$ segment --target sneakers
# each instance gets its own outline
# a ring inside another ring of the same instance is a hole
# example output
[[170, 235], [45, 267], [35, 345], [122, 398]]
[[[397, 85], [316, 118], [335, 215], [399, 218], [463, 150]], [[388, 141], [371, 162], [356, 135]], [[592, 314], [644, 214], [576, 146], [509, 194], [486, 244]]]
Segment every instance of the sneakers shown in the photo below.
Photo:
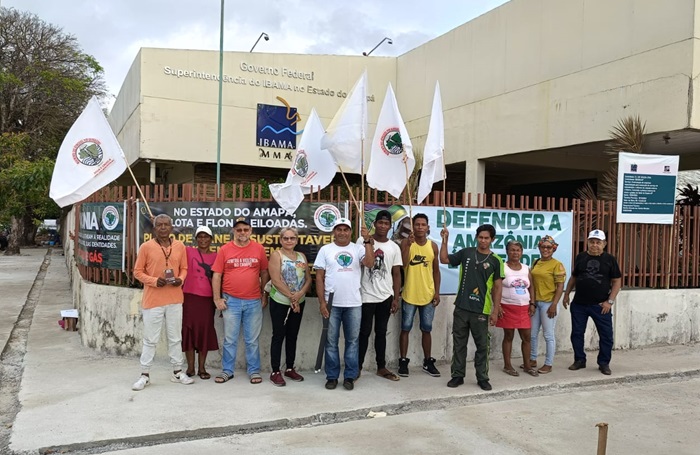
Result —
[[568, 367], [568, 369], [573, 371], [581, 369], [586, 368], [586, 362], [584, 361], [576, 360], [573, 364]]
[[141, 375], [139, 379], [132, 385], [132, 390], [136, 391], [140, 391], [144, 389], [146, 386], [150, 384], [150, 380], [149, 376], [143, 375]]
[[343, 385], [344, 388], [349, 391], [354, 389], [354, 380], [349, 378], [344, 380]]
[[481, 389], [485, 391], [489, 391], [492, 390], [492, 387], [489, 381], [487, 380], [483, 380], [481, 381], [477, 381], [477, 383]]
[[279, 387], [286, 386], [286, 383], [280, 371], [276, 371], [278, 372], [272, 372], [270, 375], [270, 382], [274, 385]]
[[410, 361], [410, 359], [406, 358], [400, 358], [399, 361], [398, 375], [402, 377], [408, 377], [409, 375], [408, 365]]
[[602, 374], [607, 375], [611, 375], [611, 370], [607, 364], [605, 364], [599, 366], [599, 370], [600, 370]]
[[434, 377], [440, 377], [440, 373], [437, 369], [434, 364], [436, 360], [437, 359], [435, 359], [431, 357], [430, 358], [424, 359], [423, 368], [422, 368], [424, 372]]
[[284, 372], [284, 376], [287, 377], [292, 380], [298, 382], [304, 381], [304, 377], [297, 373], [294, 368], [289, 368]]
[[447, 386], [451, 388], [455, 388], [459, 386], [464, 384], [464, 379], [461, 377], [452, 377], [448, 383], [447, 382]]
[[194, 383], [194, 380], [188, 376], [185, 372], [181, 371], [177, 373], [173, 373], [171, 376], [171, 382], [176, 383], [180, 383], [184, 385], [189, 385]]
[[331, 390], [335, 389], [337, 387], [338, 381], [337, 379], [330, 379], [326, 381], [325, 387], [326, 389]]

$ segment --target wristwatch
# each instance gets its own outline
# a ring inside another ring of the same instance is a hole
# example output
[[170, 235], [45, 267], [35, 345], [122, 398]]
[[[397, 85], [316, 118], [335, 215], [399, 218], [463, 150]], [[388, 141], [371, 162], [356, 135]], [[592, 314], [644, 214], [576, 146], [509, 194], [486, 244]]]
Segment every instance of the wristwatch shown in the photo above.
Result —
[[613, 304], [614, 306], [615, 301], [611, 299], [610, 299], [606, 302], [612, 306]]
[[363, 244], [371, 244], [371, 240], [365, 240], [364, 239]]

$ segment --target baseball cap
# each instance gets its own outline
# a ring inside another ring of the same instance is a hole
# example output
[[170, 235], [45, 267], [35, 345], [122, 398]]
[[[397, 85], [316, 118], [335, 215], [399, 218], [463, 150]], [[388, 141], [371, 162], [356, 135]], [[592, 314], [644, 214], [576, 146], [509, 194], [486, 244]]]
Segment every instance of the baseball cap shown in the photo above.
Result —
[[196, 229], [195, 234], [195, 238], [196, 238], [198, 234], [203, 232], [204, 233], [208, 234], [210, 237], [214, 237], [210, 228], [206, 226], [200, 226]]
[[596, 230], [591, 231], [588, 236], [588, 239], [598, 239], [603, 241], [607, 240], [606, 239], [605, 233], [601, 230], [596, 229]]
[[377, 214], [375, 218], [375, 222], [382, 220], [387, 220], [390, 222], [392, 221], [392, 217], [390, 212], [387, 210], [382, 210], [377, 213]]
[[334, 229], [339, 226], [344, 225], [352, 229], [352, 226], [350, 221], [346, 218], [340, 218], [334, 223], [333, 228]]
[[248, 218], [243, 216], [239, 216], [241, 217], [236, 218], [233, 226], [235, 227], [236, 225], [241, 223], [251, 226], [251, 224]]

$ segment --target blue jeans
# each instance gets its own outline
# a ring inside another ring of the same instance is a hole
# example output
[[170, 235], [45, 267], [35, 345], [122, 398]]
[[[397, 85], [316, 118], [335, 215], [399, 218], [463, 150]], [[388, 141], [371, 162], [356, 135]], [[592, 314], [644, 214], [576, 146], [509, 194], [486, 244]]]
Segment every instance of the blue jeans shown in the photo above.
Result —
[[589, 305], [573, 304], [570, 307], [572, 323], [571, 341], [574, 352], [574, 357], [575, 361], [586, 362], [586, 356], [584, 348], [584, 338], [588, 317], [592, 318], [597, 330], [599, 337], [599, 351], [597, 359], [598, 365], [610, 365], [613, 343], [612, 311], [606, 314], [602, 314], [602, 307], [596, 304]]
[[432, 331], [432, 324], [434, 319], [435, 307], [432, 302], [421, 306], [411, 304], [402, 300], [402, 319], [401, 330], [407, 332], [411, 331], [416, 312], [419, 312], [419, 323], [421, 331], [429, 333]]
[[237, 348], [241, 325], [243, 329], [248, 375], [260, 372], [259, 337], [262, 329], [263, 313], [260, 299], [245, 300], [236, 298], [227, 294], [223, 294], [226, 300], [227, 309], [222, 312], [224, 321], [224, 341], [223, 346], [222, 369], [225, 373], [233, 374], [236, 362]]
[[345, 366], [344, 373], [344, 379], [356, 379], [359, 373], [359, 336], [362, 314], [362, 307], [337, 307], [333, 306], [330, 313], [325, 351], [325, 369], [327, 380], [337, 380], [340, 375], [340, 366], [339, 345], [340, 326], [343, 325], [343, 333], [345, 338], [344, 361]]
[[556, 348], [555, 339], [555, 335], [556, 317], [550, 319], [546, 312], [552, 304], [552, 302], [537, 301], [535, 313], [531, 318], [531, 349], [530, 360], [535, 361], [538, 355], [538, 343], [540, 326], [542, 329], [546, 345], [545, 365], [552, 366]]

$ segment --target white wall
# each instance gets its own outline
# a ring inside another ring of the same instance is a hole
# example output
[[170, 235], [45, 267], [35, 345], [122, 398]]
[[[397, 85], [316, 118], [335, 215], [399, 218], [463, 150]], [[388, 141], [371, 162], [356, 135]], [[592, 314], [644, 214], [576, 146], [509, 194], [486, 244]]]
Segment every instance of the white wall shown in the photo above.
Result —
[[[696, 290], [626, 290], [621, 292], [614, 307], [615, 349], [634, 349], [663, 344], [679, 344], [700, 341], [700, 296]], [[73, 283], [74, 293], [81, 316], [80, 327], [81, 339], [85, 345], [111, 354], [140, 356], [142, 329], [140, 314], [141, 290], [99, 285], [81, 280], [76, 271]], [[322, 325], [316, 299], [308, 299], [298, 341], [296, 366], [301, 370], [310, 371], [314, 367]], [[433, 355], [447, 375], [452, 354], [452, 326], [453, 296], [443, 296], [436, 312], [433, 329]], [[569, 312], [560, 307], [556, 328], [557, 352], [572, 352], [569, 338], [571, 326]], [[387, 362], [394, 369], [398, 361], [398, 338], [400, 331], [400, 314], [391, 317], [387, 338]], [[263, 372], [269, 371], [269, 357], [271, 334], [270, 318], [266, 309], [260, 343]], [[410, 337], [408, 356], [414, 369], [419, 368], [423, 358], [420, 340], [420, 332], [417, 321]], [[497, 363], [501, 356], [502, 329], [491, 328], [491, 359]], [[593, 323], [589, 322], [586, 334], [586, 350], [597, 350], [598, 340]], [[371, 339], [365, 362], [365, 370], [372, 370], [376, 367]], [[243, 342], [241, 338], [237, 360], [237, 368], [244, 369]], [[211, 352], [207, 362], [217, 369], [220, 365], [220, 355]], [[164, 337], [158, 347], [158, 356], [162, 359], [167, 358], [167, 349]], [[222, 319], [215, 317], [215, 323], [221, 345], [222, 337]], [[519, 358], [519, 339], [516, 334], [513, 351], [513, 358]], [[470, 338], [468, 359], [472, 360], [475, 350]], [[540, 335], [540, 352], [544, 353], [544, 342]], [[590, 357], [591, 362], [595, 363], [595, 352]], [[569, 365], [554, 365], [559, 369]]]

